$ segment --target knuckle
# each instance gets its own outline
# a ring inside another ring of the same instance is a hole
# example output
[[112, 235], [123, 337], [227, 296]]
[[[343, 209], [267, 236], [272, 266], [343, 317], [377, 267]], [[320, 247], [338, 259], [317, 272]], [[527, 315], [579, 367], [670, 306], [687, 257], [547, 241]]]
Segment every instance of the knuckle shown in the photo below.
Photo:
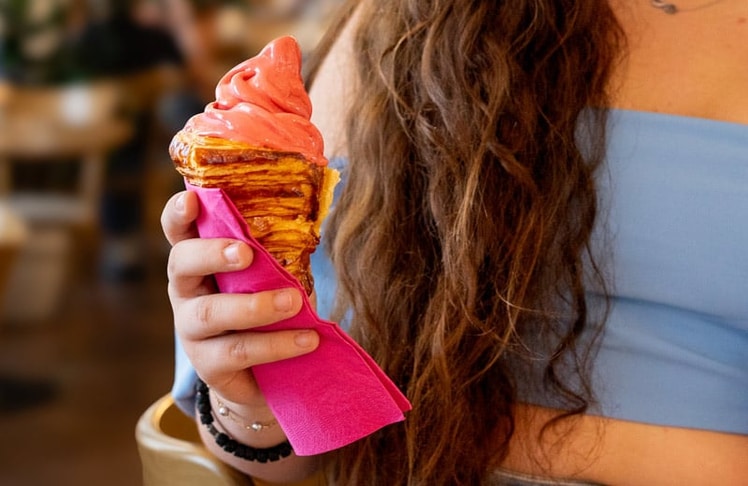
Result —
[[191, 257], [187, 258], [191, 253], [189, 240], [182, 240], [174, 244], [170, 250], [167, 261], [167, 274], [169, 278], [184, 276], [190, 268], [186, 264], [190, 261]]
[[248, 295], [243, 304], [246, 312], [249, 317], [256, 318], [261, 312], [263, 306], [260, 299], [258, 294], [252, 294]]
[[286, 358], [291, 357], [283, 339], [276, 333], [251, 332], [249, 333], [236, 333], [226, 344], [226, 352], [229, 360], [244, 367], [249, 367], [261, 364], [278, 361]]
[[169, 252], [169, 256], [167, 262], [167, 276], [170, 280], [174, 278], [178, 273], [178, 264], [177, 260], [175, 256], [175, 250], [173, 249]]
[[166, 205], [163, 209], [160, 215], [160, 224], [165, 233], [170, 233], [172, 230], [172, 220], [169, 205]]
[[274, 361], [283, 359], [289, 357], [286, 351], [286, 347], [280, 339], [270, 339], [268, 343], [267, 349], [268, 355], [268, 359]]
[[206, 297], [195, 298], [195, 317], [198, 324], [203, 328], [208, 328], [210, 327], [215, 315], [215, 311], [212, 300]]
[[271, 316], [272, 312], [268, 306], [268, 296], [262, 293], [248, 295], [242, 305], [244, 314], [247, 319], [247, 323], [254, 328], [265, 326], [271, 322]]
[[250, 356], [249, 347], [247, 341], [242, 337], [237, 336], [237, 338], [230, 340], [228, 344], [227, 354], [229, 358], [233, 361], [242, 362], [246, 362]]
[[173, 309], [174, 309], [179, 298], [179, 293], [173, 281], [170, 278], [167, 283], [167, 295]]
[[167, 234], [171, 228], [171, 223], [172, 219], [171, 214], [171, 205], [173, 200], [175, 196], [172, 196], [169, 201], [165, 204], [161, 211], [159, 220], [162, 228]]

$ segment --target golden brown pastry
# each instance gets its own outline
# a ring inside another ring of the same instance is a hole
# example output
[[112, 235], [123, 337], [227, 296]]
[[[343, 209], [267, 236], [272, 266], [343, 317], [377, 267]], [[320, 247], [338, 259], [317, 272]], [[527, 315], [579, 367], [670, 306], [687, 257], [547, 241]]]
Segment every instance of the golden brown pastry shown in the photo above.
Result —
[[338, 173], [329, 167], [322, 153], [322, 136], [310, 121], [311, 105], [300, 76], [301, 56], [295, 40], [290, 37], [283, 37], [272, 42], [256, 57], [236, 66], [221, 79], [216, 90], [216, 101], [208, 105], [204, 112], [193, 117], [174, 137], [168, 149], [177, 169], [191, 185], [223, 189], [247, 222], [253, 237], [288, 271], [298, 279], [309, 295], [313, 289], [313, 280], [310, 270], [310, 257], [319, 243], [320, 226], [332, 201], [333, 189], [338, 180]]

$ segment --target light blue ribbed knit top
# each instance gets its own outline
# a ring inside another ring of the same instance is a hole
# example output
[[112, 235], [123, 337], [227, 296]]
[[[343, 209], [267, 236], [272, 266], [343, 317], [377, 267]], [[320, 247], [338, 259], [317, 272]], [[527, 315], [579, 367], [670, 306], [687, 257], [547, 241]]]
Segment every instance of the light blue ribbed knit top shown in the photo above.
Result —
[[[609, 282], [612, 304], [594, 365], [594, 386], [599, 405], [593, 412], [609, 417], [648, 423], [748, 434], [748, 125], [669, 115], [612, 109], [610, 117], [609, 146], [605, 166], [600, 170], [599, 189], [602, 210], [595, 240]], [[320, 316], [328, 316], [337, 280], [322, 248], [312, 256]], [[194, 373], [177, 344], [177, 370], [173, 393], [182, 407], [191, 413]], [[345, 159], [333, 159], [330, 164], [343, 169]], [[544, 403], [528, 391], [525, 400]], [[593, 304], [597, 295], [589, 293]]]
[[609, 266], [613, 300], [595, 365], [596, 374], [595, 387], [600, 403], [600, 413], [605, 416], [648, 423], [748, 434], [748, 125], [661, 114], [615, 110], [611, 113], [608, 154], [605, 169], [599, 177], [605, 227], [598, 228], [606, 247], [603, 253], [612, 255]]

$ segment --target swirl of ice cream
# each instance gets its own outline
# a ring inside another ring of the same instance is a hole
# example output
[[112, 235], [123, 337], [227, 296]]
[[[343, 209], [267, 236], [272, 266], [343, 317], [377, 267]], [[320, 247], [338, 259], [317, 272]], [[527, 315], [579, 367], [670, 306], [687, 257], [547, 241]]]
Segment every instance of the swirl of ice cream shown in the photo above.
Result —
[[192, 117], [183, 129], [200, 135], [221, 138], [244, 143], [260, 148], [299, 153], [312, 163], [325, 166], [327, 162], [323, 154], [323, 140], [319, 131], [310, 121], [312, 106], [301, 77], [301, 53], [295, 38], [285, 35], [269, 43], [258, 55], [239, 64], [226, 73], [216, 86], [216, 100], [206, 106], [205, 111]]

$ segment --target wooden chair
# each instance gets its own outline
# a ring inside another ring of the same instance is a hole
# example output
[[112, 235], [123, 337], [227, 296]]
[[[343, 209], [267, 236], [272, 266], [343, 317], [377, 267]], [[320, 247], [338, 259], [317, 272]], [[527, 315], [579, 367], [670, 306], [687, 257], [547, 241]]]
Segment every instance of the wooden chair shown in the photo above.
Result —
[[[196, 423], [179, 409], [170, 395], [165, 395], [152, 404], [141, 416], [136, 427], [136, 440], [141, 461], [144, 486], [274, 486], [269, 483], [249, 478], [218, 460], [201, 444]], [[292, 486], [324, 486], [324, 480], [317, 476]]]

